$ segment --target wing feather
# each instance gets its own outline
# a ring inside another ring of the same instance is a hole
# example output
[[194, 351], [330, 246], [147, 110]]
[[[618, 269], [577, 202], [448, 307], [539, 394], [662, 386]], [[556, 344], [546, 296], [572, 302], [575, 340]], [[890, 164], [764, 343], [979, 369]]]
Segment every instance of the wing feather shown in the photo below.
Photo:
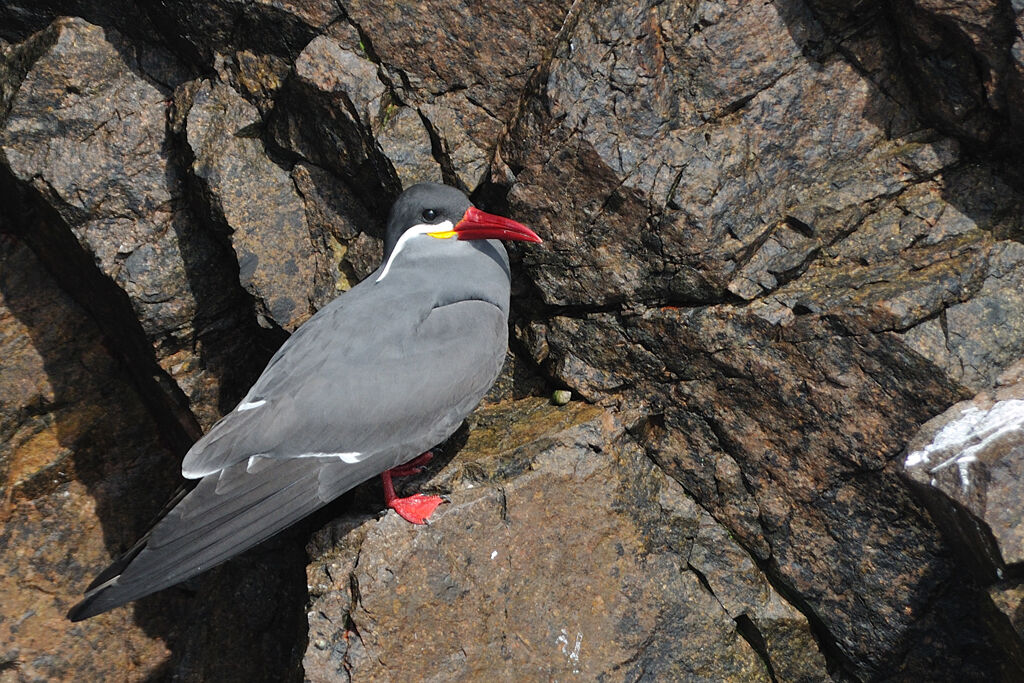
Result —
[[422, 320], [363, 326], [350, 306], [343, 321], [328, 316], [305, 324], [314, 328], [300, 338], [266, 370], [244, 401], [267, 401], [258, 408], [230, 413], [188, 452], [182, 470], [190, 478], [205, 476], [257, 454], [281, 458], [298, 457], [312, 453], [346, 452], [367, 454], [380, 462], [380, 472], [431, 447], [449, 436], [492, 384], [501, 368], [507, 343], [507, 325], [504, 312], [486, 301], [466, 300], [434, 308]]
[[[492, 384], [503, 362], [507, 331], [504, 314], [490, 303], [466, 300], [434, 309], [419, 325], [422, 343], [386, 368], [350, 370], [338, 383], [331, 383], [338, 365], [352, 359], [352, 354], [337, 353], [325, 363], [332, 366], [310, 379], [302, 359], [316, 350], [299, 348], [272, 366], [288, 373], [270, 377], [276, 394], [265, 395], [275, 412], [257, 419], [265, 407], [228, 414], [189, 454], [188, 468], [212, 470], [132, 549], [130, 562], [118, 561], [69, 613], [71, 620], [81, 620], [187, 579], [269, 538], [358, 484], [422, 452], [449, 437]], [[372, 458], [342, 460], [339, 453], [373, 448]], [[340, 456], [314, 457], [309, 454], [338, 452]], [[249, 457], [258, 456], [258, 466], [249, 467]]]

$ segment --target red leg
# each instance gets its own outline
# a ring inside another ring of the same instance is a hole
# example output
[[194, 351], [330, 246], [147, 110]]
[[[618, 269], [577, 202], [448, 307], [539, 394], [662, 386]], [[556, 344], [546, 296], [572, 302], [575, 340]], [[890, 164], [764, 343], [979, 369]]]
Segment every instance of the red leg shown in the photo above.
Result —
[[433, 454], [428, 451], [407, 463], [381, 473], [386, 506], [397, 512], [404, 519], [415, 524], [425, 524], [432, 513], [443, 501], [442, 497], [418, 493], [404, 498], [398, 498], [393, 487], [392, 476], [407, 476], [419, 473], [423, 470], [423, 465], [432, 459]]
[[389, 470], [390, 474], [395, 477], [407, 476], [421, 473], [425, 469], [425, 465], [431, 461], [433, 457], [432, 451], [428, 451], [405, 463]]

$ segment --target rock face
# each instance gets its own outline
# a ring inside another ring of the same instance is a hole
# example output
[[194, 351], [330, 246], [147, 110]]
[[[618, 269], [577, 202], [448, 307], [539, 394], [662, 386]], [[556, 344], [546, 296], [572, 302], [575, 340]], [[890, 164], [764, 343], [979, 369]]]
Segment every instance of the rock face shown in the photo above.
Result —
[[[986, 1], [485, 3], [347, 1], [100, 3], [6, 1], [0, 7], [0, 482], [0, 680], [683, 680], [848, 681], [1024, 678], [1021, 495], [1024, 412], [1024, 178], [1019, 165], [1024, 128], [1024, 5]], [[438, 179], [470, 191], [478, 205], [530, 224], [546, 242], [514, 249], [513, 348], [496, 390], [416, 485], [451, 497], [427, 529], [380, 512], [379, 487], [370, 482], [278, 538], [187, 584], [75, 626], [62, 617], [97, 570], [133, 543], [176, 490], [181, 456], [194, 439], [237, 401], [290, 331], [377, 266], [384, 212], [404, 186]], [[557, 388], [577, 398], [562, 406], [543, 399]]]
[[[474, 680], [552, 679], [577, 675], [589, 680], [612, 672], [622, 678], [770, 680], [775, 658], [787, 680], [827, 678], [826, 666], [804, 617], [777, 593], [738, 544], [670, 478], [660, 471], [605, 410], [576, 403], [555, 409], [542, 399], [525, 399], [481, 412], [455, 467], [448, 467], [430, 483], [451, 492], [451, 502], [424, 533], [389, 515], [381, 522], [363, 517], [338, 519], [312, 541], [310, 643], [304, 665], [309, 680], [335, 680], [349, 669], [372, 681], [421, 676], [430, 671], [439, 679]], [[692, 643], [693, 650], [676, 647], [681, 640]]]
[[990, 581], [1002, 579], [1024, 560], [1024, 539], [1019, 507], [1014, 502], [1021, 497], [1024, 475], [1024, 364], [1018, 363], [1005, 372], [994, 391], [981, 392], [971, 400], [959, 403], [925, 424], [909, 446], [904, 465], [937, 519], [944, 520], [943, 529], [952, 535], [961, 550], [972, 549], [967, 556], [982, 577]]

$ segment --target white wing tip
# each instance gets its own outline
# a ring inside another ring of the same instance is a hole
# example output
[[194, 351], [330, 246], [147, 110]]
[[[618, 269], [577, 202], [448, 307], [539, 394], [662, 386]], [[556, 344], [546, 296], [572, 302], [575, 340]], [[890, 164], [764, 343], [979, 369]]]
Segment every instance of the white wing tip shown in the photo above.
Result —
[[183, 464], [181, 472], [183, 477], [187, 479], [200, 479], [219, 470], [211, 470], [207, 471], [187, 468]]

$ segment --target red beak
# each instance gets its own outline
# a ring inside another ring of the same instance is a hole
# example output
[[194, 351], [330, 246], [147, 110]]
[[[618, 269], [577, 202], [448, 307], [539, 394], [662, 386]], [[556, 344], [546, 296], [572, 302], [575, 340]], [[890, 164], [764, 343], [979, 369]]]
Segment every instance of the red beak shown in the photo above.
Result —
[[538, 243], [542, 242], [541, 238], [527, 227], [510, 219], [487, 213], [474, 207], [469, 207], [462, 218], [453, 228], [459, 240], [492, 239], [526, 241]]

